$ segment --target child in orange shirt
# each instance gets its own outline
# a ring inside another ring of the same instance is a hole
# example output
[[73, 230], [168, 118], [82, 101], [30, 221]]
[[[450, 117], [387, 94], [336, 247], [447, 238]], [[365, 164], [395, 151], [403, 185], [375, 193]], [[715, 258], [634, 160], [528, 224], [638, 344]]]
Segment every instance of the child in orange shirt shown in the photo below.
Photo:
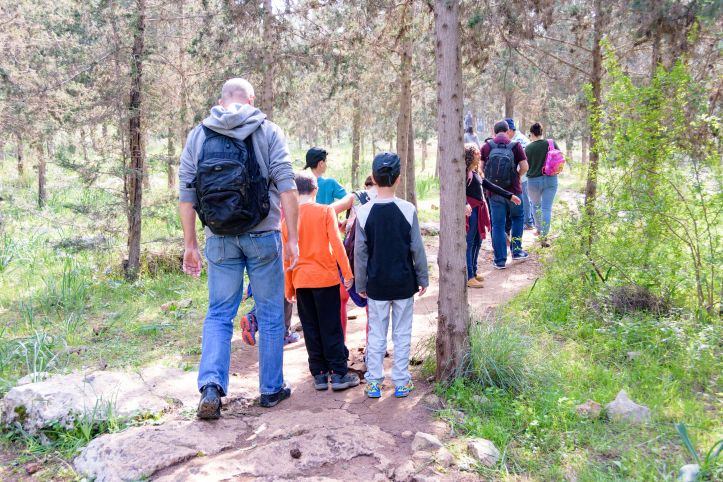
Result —
[[[315, 203], [315, 197], [318, 190], [316, 177], [303, 173], [297, 173], [295, 179], [300, 198], [299, 207], [299, 257], [296, 267], [291, 271], [286, 263], [285, 294], [289, 301], [296, 301], [305, 339], [310, 371], [314, 377], [314, 385], [317, 390], [327, 390], [330, 377], [333, 390], [342, 390], [359, 385], [360, 381], [356, 374], [348, 372], [347, 362], [348, 352], [345, 346], [340, 313], [339, 265], [346, 286], [351, 287], [353, 276], [339, 233], [336, 216], [332, 207]], [[284, 225], [281, 232], [285, 243], [288, 235]]]

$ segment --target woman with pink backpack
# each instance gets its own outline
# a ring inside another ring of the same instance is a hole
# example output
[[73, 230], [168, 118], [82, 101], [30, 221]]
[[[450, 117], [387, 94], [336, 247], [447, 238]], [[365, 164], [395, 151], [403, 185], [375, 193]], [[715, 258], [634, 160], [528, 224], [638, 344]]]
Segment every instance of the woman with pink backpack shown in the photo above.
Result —
[[558, 186], [557, 175], [562, 171], [565, 162], [564, 157], [553, 139], [543, 139], [543, 126], [539, 123], [534, 123], [530, 129], [530, 136], [531, 142], [525, 147], [525, 151], [529, 165], [528, 175], [528, 193], [532, 206], [535, 225], [543, 247], [549, 247], [548, 236], [552, 214], [552, 207]]

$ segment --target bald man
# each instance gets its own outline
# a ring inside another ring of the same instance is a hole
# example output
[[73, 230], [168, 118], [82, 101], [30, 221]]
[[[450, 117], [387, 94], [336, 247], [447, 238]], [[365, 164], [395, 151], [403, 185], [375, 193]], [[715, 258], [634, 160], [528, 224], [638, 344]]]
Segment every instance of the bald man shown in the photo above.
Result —
[[[236, 163], [223, 180], [246, 168], [252, 161], [251, 172], [259, 172], [265, 181], [262, 186], [268, 189], [268, 203], [264, 202], [251, 219], [259, 221], [253, 226], [226, 227], [222, 230], [205, 226], [206, 245], [205, 250], [208, 266], [209, 305], [203, 328], [202, 350], [197, 387], [201, 393], [197, 416], [202, 419], [216, 419], [220, 417], [221, 397], [227, 395], [233, 325], [243, 294], [244, 272], [248, 274], [253, 287], [259, 336], [259, 383], [262, 407], [273, 407], [292, 393], [283, 381], [284, 281], [281, 236], [281, 207], [284, 213], [289, 236], [283, 252], [293, 267], [298, 257], [298, 198], [289, 151], [282, 131], [254, 106], [254, 89], [246, 79], [234, 78], [224, 83], [218, 104], [211, 109], [210, 115], [190, 132], [180, 160], [180, 214], [184, 233], [185, 249], [183, 264], [184, 272], [195, 277], [201, 276], [202, 264], [196, 234], [196, 210], [200, 204], [197, 195], [196, 182], [199, 159], [203, 162], [205, 177], [209, 169], [221, 172], [225, 168], [223, 163]], [[227, 186], [213, 186], [221, 193], [240, 189], [236, 178], [229, 178]], [[225, 207], [236, 209], [232, 202]], [[242, 190], [240, 203], [245, 203]], [[248, 218], [247, 213], [238, 218]]]

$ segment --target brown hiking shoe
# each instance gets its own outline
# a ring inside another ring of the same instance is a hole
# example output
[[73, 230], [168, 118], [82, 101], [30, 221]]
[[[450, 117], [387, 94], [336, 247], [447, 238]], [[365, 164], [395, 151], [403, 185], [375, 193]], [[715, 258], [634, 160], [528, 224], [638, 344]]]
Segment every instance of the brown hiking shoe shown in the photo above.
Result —
[[472, 278], [468, 280], [467, 285], [468, 288], [483, 288], [483, 283], [475, 278]]

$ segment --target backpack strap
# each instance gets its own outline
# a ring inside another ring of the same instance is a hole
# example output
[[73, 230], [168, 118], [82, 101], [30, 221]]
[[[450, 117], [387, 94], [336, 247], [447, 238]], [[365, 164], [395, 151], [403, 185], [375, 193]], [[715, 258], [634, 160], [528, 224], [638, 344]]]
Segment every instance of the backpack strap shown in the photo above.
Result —
[[548, 152], [553, 150], [555, 149], [554, 144], [554, 143], [553, 139], [549, 139], [547, 140], [548, 144]]
[[487, 141], [488, 145], [493, 149], [499, 146], [491, 139]]
[[518, 143], [518, 141], [512, 141], [507, 145], [512, 151], [514, 148]]

